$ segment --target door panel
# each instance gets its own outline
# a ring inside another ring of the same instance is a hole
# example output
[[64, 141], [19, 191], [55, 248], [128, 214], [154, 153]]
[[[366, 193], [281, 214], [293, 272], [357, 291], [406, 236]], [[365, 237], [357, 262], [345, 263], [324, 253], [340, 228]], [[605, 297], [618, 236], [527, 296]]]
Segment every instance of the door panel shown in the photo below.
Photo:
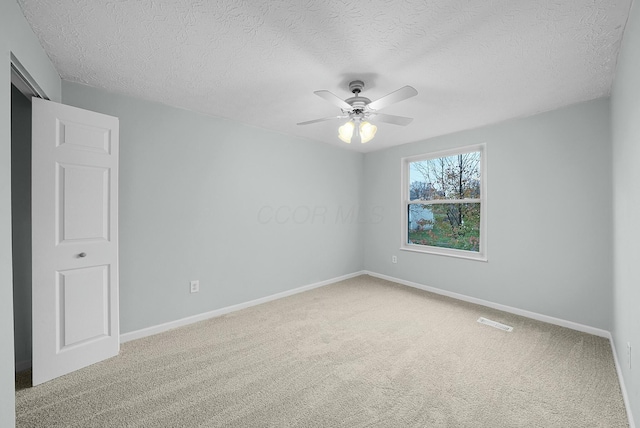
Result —
[[33, 103], [32, 198], [33, 246], [33, 385], [38, 384], [116, 355], [119, 350], [118, 291], [118, 118], [34, 98]]
[[58, 182], [56, 188], [58, 195], [58, 225], [61, 229], [57, 234], [61, 238], [58, 243], [66, 243], [79, 240], [109, 240], [109, 201], [110, 191], [109, 187], [110, 179], [109, 168], [101, 167], [90, 167], [82, 165], [58, 164]]
[[[59, 351], [65, 350], [71, 347], [88, 341], [102, 338], [109, 335], [110, 320], [109, 305], [109, 266], [97, 266], [93, 267], [58, 272], [58, 294], [55, 298], [60, 302], [59, 311]], [[91, 317], [86, 317], [86, 312], [93, 313]]]
[[70, 145], [72, 150], [84, 150], [97, 153], [110, 154], [111, 137], [110, 132], [112, 130], [93, 126], [89, 126], [77, 123], [61, 121], [58, 121], [58, 146], [66, 145], [68, 148]]

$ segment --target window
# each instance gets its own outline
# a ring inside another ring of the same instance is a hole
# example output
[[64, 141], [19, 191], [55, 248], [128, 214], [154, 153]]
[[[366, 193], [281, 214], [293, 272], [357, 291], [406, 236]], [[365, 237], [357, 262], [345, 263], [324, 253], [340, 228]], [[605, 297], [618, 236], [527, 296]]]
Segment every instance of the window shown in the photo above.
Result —
[[486, 260], [486, 211], [485, 148], [484, 144], [475, 146], [411, 157], [402, 159], [402, 207], [403, 213], [401, 249], [406, 250], [482, 260]]

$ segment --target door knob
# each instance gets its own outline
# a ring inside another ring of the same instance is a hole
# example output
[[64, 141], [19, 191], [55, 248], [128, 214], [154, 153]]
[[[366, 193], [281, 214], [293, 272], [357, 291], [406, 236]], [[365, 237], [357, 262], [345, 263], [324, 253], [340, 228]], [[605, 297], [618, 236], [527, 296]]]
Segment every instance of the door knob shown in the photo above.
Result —
[[78, 254], [78, 257], [81, 258], [86, 257], [87, 254], [84, 252], [82, 252]]

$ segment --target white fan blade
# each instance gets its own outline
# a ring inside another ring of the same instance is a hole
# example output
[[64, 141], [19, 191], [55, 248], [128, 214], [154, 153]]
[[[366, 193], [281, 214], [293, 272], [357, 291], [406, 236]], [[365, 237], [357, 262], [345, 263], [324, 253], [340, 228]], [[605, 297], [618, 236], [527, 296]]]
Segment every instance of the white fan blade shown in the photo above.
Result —
[[326, 121], [336, 119], [341, 119], [349, 117], [345, 115], [341, 116], [334, 116], [317, 119], [303, 122], [299, 123], [296, 124], [298, 125], [305, 125]]
[[416, 89], [410, 86], [405, 86], [379, 99], [368, 104], [369, 109], [378, 110], [395, 103], [409, 98], [417, 95], [418, 93]]
[[351, 110], [351, 106], [343, 100], [334, 94], [327, 90], [318, 90], [313, 93], [324, 99], [345, 110]]
[[406, 126], [412, 122], [413, 118], [406, 117], [379, 113], [374, 114], [376, 115], [372, 115], [372, 117], [379, 121], [396, 125], [402, 126]]

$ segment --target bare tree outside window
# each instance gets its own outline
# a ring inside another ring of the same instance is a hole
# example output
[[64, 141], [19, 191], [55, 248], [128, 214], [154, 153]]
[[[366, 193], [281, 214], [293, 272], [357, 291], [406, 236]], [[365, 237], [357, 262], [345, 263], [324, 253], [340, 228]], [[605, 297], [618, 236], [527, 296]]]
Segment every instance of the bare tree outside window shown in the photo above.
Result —
[[478, 252], [480, 247], [481, 193], [481, 152], [477, 151], [417, 161], [409, 163], [409, 201], [407, 213], [408, 217], [408, 244], [432, 246]]

